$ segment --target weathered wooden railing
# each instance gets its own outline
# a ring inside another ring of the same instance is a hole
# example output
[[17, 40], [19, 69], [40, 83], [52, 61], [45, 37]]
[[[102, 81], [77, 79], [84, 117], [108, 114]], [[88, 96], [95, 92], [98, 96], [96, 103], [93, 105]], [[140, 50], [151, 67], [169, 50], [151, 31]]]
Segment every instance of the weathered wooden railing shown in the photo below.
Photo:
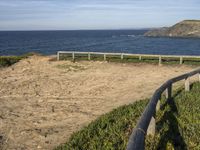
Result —
[[[184, 80], [185, 80], [185, 91], [189, 91], [190, 89], [190, 85], [189, 78], [194, 75], [198, 74], [199, 78], [199, 82], [200, 80], [200, 68], [198, 69], [193, 71], [179, 76], [171, 79], [166, 82], [157, 89], [153, 95], [150, 101], [146, 107], [141, 117], [131, 135], [128, 143], [127, 150], [144, 150], [145, 148], [145, 138], [146, 134], [150, 134], [154, 135], [156, 127], [155, 118], [156, 110], [157, 112], [160, 108], [160, 102], [161, 96], [164, 91], [166, 91], [166, 99], [170, 99], [172, 95], [172, 88], [173, 84], [179, 81]], [[183, 62], [184, 58], [195, 58], [200, 59], [200, 56], [190, 56], [164, 55], [155, 55], [137, 54], [117, 53], [112, 53], [92, 52], [84, 52], [64, 51], [59, 51], [57, 54], [57, 60], [60, 60], [60, 55], [63, 54], [70, 54], [72, 58], [73, 62], [75, 60], [75, 56], [79, 54], [83, 54], [88, 56], [88, 60], [91, 60], [91, 56], [92, 54], [97, 55], [102, 55], [105, 61], [108, 55], [117, 56], [122, 60], [124, 59], [124, 56], [133, 56], [138, 57], [139, 60], [142, 60], [143, 57], [147, 57], [156, 58], [158, 59], [159, 66], [162, 62], [162, 58], [169, 58], [167, 57], [174, 58], [178, 58], [181, 65]]]
[[147, 106], [146, 107], [141, 117], [131, 135], [128, 143], [127, 150], [144, 150], [145, 148], [145, 138], [146, 134], [150, 134], [154, 135], [155, 133], [155, 126], [156, 128], [155, 119], [155, 115], [157, 110], [159, 110], [160, 106], [160, 102], [161, 96], [164, 91], [166, 91], [166, 98], [169, 99], [171, 98], [172, 94], [172, 85], [177, 82], [183, 80], [185, 80], [185, 91], [189, 91], [190, 89], [190, 84], [189, 79], [190, 77], [198, 74], [199, 81], [200, 79], [200, 68], [198, 69], [193, 71], [176, 77], [169, 80], [162, 85], [156, 90]]
[[125, 56], [129, 56], [138, 57], [138, 60], [141, 60], [146, 57], [155, 58], [158, 60], [158, 64], [160, 65], [162, 64], [162, 60], [166, 58], [174, 58], [178, 59], [180, 64], [182, 64], [185, 58], [186, 59], [198, 59], [200, 62], [200, 56], [196, 56], [180, 55], [156, 55], [142, 54], [138, 54], [122, 53], [111, 53], [95, 52], [83, 52], [67, 51], [58, 51], [57, 54], [57, 60], [60, 60], [60, 55], [62, 54], [66, 54], [71, 55], [72, 60], [74, 61], [76, 57], [76, 55], [81, 55], [79, 54], [87, 55], [87, 59], [90, 60], [92, 55], [96, 55], [103, 56], [104, 60], [105, 61], [106, 61], [108, 56], [110, 55], [111, 56], [117, 56], [122, 60], [123, 60]]

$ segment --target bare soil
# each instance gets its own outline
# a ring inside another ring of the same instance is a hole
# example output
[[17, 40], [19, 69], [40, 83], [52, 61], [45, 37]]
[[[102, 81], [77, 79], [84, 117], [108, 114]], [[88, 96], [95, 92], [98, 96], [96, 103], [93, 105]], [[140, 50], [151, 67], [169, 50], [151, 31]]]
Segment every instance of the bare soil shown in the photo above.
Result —
[[8, 68], [0, 69], [0, 149], [8, 149], [15, 150], [52, 149], [62, 143], [66, 142], [72, 133], [79, 130], [101, 115], [110, 111], [119, 106], [131, 103], [137, 100], [146, 98], [151, 96], [156, 88], [167, 79], [192, 70], [194, 68], [187, 66], [161, 66], [146, 64], [129, 64], [98, 62], [81, 62], [73, 63], [69, 61], [50, 61], [51, 57], [37, 56], [33, 56], [18, 63]]

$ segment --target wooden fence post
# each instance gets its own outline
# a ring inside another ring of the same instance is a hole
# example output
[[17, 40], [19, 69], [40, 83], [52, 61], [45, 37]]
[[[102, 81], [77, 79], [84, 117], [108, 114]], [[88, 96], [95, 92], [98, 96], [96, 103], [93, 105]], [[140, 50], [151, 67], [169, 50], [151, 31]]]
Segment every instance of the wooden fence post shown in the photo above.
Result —
[[183, 64], [183, 57], [180, 57], [180, 64]]
[[172, 84], [170, 84], [170, 85], [166, 90], [166, 99], [170, 99], [172, 95]]
[[160, 103], [161, 103], [159, 99], [156, 106], [156, 111], [157, 113], [160, 109]]
[[190, 91], [190, 88], [189, 77], [185, 79], [185, 91]]
[[123, 52], [121, 55], [121, 60], [123, 60]]
[[154, 136], [155, 134], [156, 127], [155, 114], [151, 119], [150, 123], [147, 130], [147, 135], [149, 135]]
[[89, 51], [88, 54], [88, 60], [91, 60], [91, 56]]
[[106, 61], [106, 54], [104, 54], [104, 61]]
[[61, 60], [60, 59], [60, 54], [61, 53], [57, 52], [57, 61]]
[[[154, 136], [156, 131], [156, 126], [155, 115], [154, 115], [151, 120], [147, 131], [147, 135], [149, 135]], [[160, 99], [159, 99], [156, 106], [156, 111], [157, 113], [160, 109]]]
[[159, 66], [161, 66], [162, 62], [162, 58], [163, 57], [159, 56]]
[[140, 54], [139, 59], [140, 60], [142, 60], [142, 56]]
[[74, 62], [75, 58], [75, 54], [76, 53], [72, 52], [72, 59]]
[[[149, 135], [154, 136], [156, 131], [156, 126], [155, 115], [156, 115], [155, 113], [151, 119], [149, 126], [147, 130], [147, 135]], [[156, 111], [157, 113], [160, 109], [161, 97], [160, 97], [157, 103], [156, 107]]]
[[198, 73], [198, 78], [200, 83], [200, 73]]

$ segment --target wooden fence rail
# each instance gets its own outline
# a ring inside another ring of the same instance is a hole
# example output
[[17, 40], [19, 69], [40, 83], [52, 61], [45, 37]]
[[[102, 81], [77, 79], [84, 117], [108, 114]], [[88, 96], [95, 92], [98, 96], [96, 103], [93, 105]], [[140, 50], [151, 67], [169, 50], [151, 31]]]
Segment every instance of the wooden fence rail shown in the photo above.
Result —
[[116, 56], [120, 58], [122, 60], [123, 60], [125, 56], [129, 56], [138, 57], [138, 60], [142, 60], [144, 58], [151, 57], [149, 58], [154, 58], [158, 59], [158, 64], [160, 65], [162, 64], [162, 60], [166, 58], [175, 58], [180, 61], [178, 62], [181, 64], [183, 64], [184, 59], [199, 59], [200, 62], [200, 56], [196, 56], [182, 55], [156, 55], [142, 54], [138, 54], [122, 53], [111, 53], [95, 52], [86, 52], [64, 51], [58, 51], [57, 54], [57, 60], [60, 60], [60, 56], [64, 54], [71, 55], [72, 60], [74, 61], [76, 57], [76, 55], [87, 55], [88, 60], [91, 60], [91, 55], [96, 55], [103, 56], [103, 60], [106, 61], [108, 56], [110, 55], [111, 56]]
[[156, 111], [158, 111], [160, 107], [160, 102], [161, 96], [164, 91], [166, 91], [166, 98], [169, 99], [171, 98], [172, 94], [172, 88], [173, 84], [179, 81], [184, 80], [185, 80], [185, 91], [189, 91], [190, 89], [190, 87], [189, 78], [195, 75], [198, 75], [200, 81], [200, 68], [198, 69], [193, 71], [176, 77], [169, 80], [159, 87], [154, 93], [150, 101], [146, 107], [141, 117], [131, 135], [128, 143], [127, 150], [144, 150], [145, 148], [145, 138], [146, 134], [150, 134], [154, 135], [155, 133], [155, 128], [156, 126], [155, 121], [155, 117]]
[[[171, 79], [167, 81], [158, 88], [154, 93], [151, 99], [145, 109], [141, 117], [131, 135], [128, 143], [127, 150], [144, 150], [145, 148], [145, 138], [146, 134], [150, 134], [154, 135], [156, 130], [154, 129], [156, 128], [155, 117], [156, 112], [160, 109], [160, 102], [161, 96], [164, 91], [166, 92], [166, 98], [169, 99], [172, 97], [172, 90], [173, 84], [179, 81], [184, 80], [185, 80], [185, 91], [190, 91], [190, 77], [191, 77], [198, 74], [199, 82], [200, 80], [200, 68], [198, 69], [193, 71], [176, 77]], [[168, 57], [173, 58], [177, 58], [180, 60], [180, 64], [182, 64], [185, 57], [186, 58], [191, 58], [200, 59], [200, 56], [189, 56], [181, 55], [183, 56], [171, 55], [155, 55], [137, 54], [117, 53], [111, 53], [91, 52], [83, 52], [63, 51], [59, 51], [57, 54], [57, 59], [60, 60], [60, 55], [63, 54], [69, 54], [72, 56], [72, 60], [74, 60], [76, 54], [83, 54], [88, 56], [88, 60], [91, 60], [91, 55], [95, 54], [96, 55], [102, 55], [105, 61], [108, 55], [116, 56], [119, 56], [120, 59], [123, 60], [125, 56], [133, 56], [138, 57], [139, 60], [142, 60], [142, 57], [150, 57], [157, 58], [158, 60], [159, 66], [162, 62], [162, 58], [166, 58]]]

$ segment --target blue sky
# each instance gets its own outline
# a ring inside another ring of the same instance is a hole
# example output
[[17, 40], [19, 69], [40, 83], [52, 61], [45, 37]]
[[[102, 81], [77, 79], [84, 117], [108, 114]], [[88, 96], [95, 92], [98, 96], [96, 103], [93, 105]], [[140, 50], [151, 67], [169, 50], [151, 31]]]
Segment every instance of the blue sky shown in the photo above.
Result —
[[187, 19], [200, 19], [200, 0], [0, 0], [0, 30], [63, 30], [90, 29], [120, 29], [141, 28], [156, 27], [169, 26], [179, 21]]

